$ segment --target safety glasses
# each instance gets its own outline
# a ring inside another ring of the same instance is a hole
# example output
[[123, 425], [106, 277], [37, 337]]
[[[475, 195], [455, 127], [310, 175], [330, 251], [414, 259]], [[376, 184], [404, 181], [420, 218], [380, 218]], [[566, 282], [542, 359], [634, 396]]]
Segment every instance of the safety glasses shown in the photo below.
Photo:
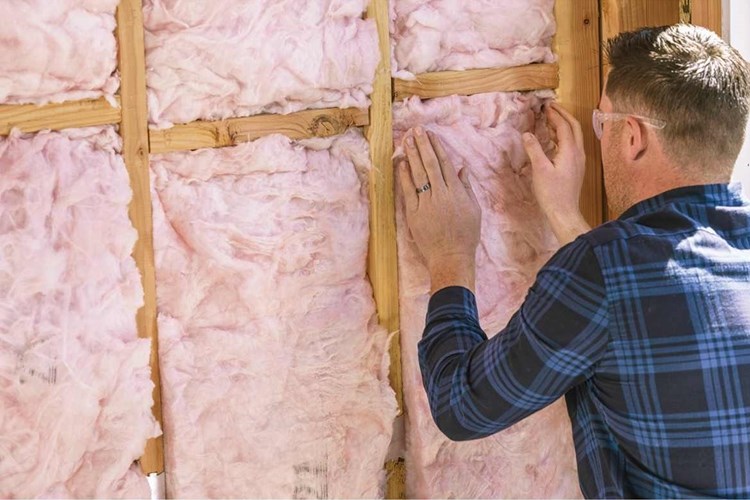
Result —
[[629, 117], [633, 117], [646, 125], [656, 129], [662, 129], [666, 126], [667, 122], [657, 119], [632, 114], [620, 113], [605, 113], [598, 109], [594, 109], [592, 117], [592, 123], [597, 139], [601, 140], [603, 132], [604, 122], [609, 121], [616, 121], [623, 120]]

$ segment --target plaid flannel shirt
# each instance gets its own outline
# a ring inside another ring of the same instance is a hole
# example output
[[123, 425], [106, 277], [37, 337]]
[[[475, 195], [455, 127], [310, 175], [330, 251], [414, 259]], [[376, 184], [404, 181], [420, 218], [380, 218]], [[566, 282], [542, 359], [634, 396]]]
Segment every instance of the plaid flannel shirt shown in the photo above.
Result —
[[474, 296], [467, 288], [451, 287], [438, 291], [430, 300], [423, 339], [419, 344], [419, 361], [433, 417], [440, 429], [453, 440], [476, 439], [501, 431], [565, 395], [572, 426], [582, 492], [588, 497], [750, 497], [750, 202], [743, 198], [739, 184], [719, 184], [675, 189], [635, 205], [615, 221], [600, 226], [558, 251], [539, 273], [524, 302], [503, 331], [488, 340], [480, 325]]

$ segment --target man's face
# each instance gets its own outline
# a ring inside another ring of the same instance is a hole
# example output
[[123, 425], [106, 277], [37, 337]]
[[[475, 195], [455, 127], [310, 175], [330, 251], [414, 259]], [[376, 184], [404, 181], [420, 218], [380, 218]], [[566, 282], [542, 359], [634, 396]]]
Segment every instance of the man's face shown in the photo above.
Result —
[[[623, 135], [624, 131], [623, 122], [619, 121], [605, 121], [601, 141], [604, 181], [609, 211], [612, 216], [617, 216], [629, 207], [630, 201], [628, 183], [634, 181], [627, 171], [624, 155]], [[600, 101], [599, 108], [602, 112], [609, 113], [614, 111], [612, 103], [604, 92]]]

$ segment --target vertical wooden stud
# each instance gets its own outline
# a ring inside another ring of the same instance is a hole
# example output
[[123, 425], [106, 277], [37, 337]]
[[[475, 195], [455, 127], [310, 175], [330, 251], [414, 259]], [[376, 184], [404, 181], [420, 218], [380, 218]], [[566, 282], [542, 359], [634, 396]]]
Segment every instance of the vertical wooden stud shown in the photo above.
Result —
[[[119, 65], [121, 80], [122, 121], [119, 128], [123, 141], [123, 156], [130, 178], [133, 195], [129, 212], [131, 220], [139, 236], [133, 251], [133, 256], [140, 271], [144, 294], [144, 305], [137, 313], [138, 336], [152, 340], [150, 361], [152, 377], [155, 386], [153, 392], [154, 404], [152, 408], [155, 418], [162, 424], [161, 394], [158, 357], [158, 344], [156, 318], [156, 295], [153, 238], [152, 211], [148, 162], [149, 158], [148, 125], [145, 70], [145, 57], [142, 0], [121, 0], [117, 13], [117, 32], [119, 44]], [[164, 472], [163, 436], [148, 441], [140, 463], [144, 474]]]
[[696, 25], [705, 27], [722, 36], [722, 0], [690, 0], [690, 22]]
[[[370, 125], [364, 129], [368, 140], [373, 164], [369, 183], [370, 205], [370, 239], [368, 263], [368, 272], [372, 285], [380, 322], [392, 336], [390, 351], [390, 382], [396, 394], [400, 414], [404, 412], [399, 325], [399, 304], [395, 212], [394, 175], [392, 163], [393, 149], [391, 56], [388, 0], [371, 0], [367, 12], [367, 17], [376, 21], [381, 59], [376, 71], [370, 111]], [[386, 498], [404, 498], [404, 486], [403, 461], [393, 461], [386, 464], [388, 480]]]
[[555, 7], [555, 15], [557, 22], [557, 33], [555, 39], [555, 50], [559, 58], [560, 78], [558, 97], [562, 105], [580, 121], [584, 132], [585, 148], [587, 154], [586, 165], [586, 174], [581, 195], [581, 210], [588, 223], [595, 226], [601, 223], [604, 217], [604, 197], [600, 147], [592, 128], [592, 110], [598, 106], [600, 95], [600, 55], [599, 0], [557, 0]]

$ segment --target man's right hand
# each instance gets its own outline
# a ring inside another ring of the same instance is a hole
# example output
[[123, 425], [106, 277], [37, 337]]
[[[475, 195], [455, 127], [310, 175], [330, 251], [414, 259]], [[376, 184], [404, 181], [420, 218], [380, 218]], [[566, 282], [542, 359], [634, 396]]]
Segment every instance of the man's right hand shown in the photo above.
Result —
[[591, 229], [580, 212], [579, 201], [585, 173], [585, 156], [583, 136], [580, 123], [557, 103], [551, 103], [546, 108], [547, 121], [556, 134], [558, 142], [557, 152], [551, 160], [545, 154], [537, 138], [531, 133], [523, 134], [523, 143], [532, 165], [532, 180], [534, 192], [540, 207], [547, 217], [559, 242], [564, 245]]

